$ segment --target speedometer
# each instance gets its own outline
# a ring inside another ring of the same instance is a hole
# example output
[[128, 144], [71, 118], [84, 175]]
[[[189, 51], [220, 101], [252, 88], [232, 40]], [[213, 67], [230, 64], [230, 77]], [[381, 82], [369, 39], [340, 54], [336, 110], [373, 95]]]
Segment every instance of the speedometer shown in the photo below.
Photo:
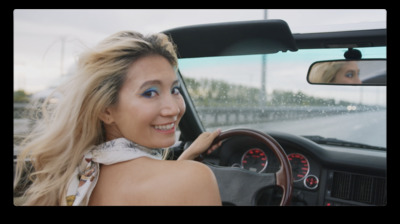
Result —
[[307, 159], [304, 155], [297, 153], [293, 153], [288, 155], [288, 158], [290, 162], [292, 169], [293, 179], [294, 181], [298, 181], [302, 180], [308, 175], [309, 171], [309, 163]]
[[265, 170], [267, 166], [268, 160], [268, 159], [264, 151], [258, 148], [252, 148], [245, 152], [242, 157], [241, 162], [242, 168], [259, 173]]

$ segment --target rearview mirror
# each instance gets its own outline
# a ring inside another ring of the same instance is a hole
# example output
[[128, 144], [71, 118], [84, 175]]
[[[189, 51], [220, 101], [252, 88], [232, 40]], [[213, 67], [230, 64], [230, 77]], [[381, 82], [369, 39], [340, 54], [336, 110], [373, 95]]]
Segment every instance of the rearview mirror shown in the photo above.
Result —
[[327, 84], [350, 85], [361, 85], [386, 86], [386, 59], [361, 59], [359, 60], [340, 60], [322, 61], [314, 62], [310, 67], [308, 71], [307, 77], [307, 81], [312, 84]]

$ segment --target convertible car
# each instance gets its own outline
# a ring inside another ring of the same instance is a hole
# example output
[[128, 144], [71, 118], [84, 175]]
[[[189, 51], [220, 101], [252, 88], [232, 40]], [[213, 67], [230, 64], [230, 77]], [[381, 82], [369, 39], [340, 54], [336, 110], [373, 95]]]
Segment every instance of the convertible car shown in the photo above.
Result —
[[386, 99], [386, 28], [381, 29], [312, 33], [292, 33], [287, 23], [281, 19], [197, 25], [177, 28], [165, 31], [177, 45], [179, 60], [179, 76], [182, 82], [181, 91], [188, 107], [179, 127], [180, 135], [173, 149], [175, 159], [201, 133], [219, 128], [223, 131], [216, 141], [223, 141], [222, 146], [211, 154], [198, 159], [208, 165], [216, 175], [224, 205], [279, 205], [302, 206], [381, 206], [387, 204]]
[[179, 134], [169, 159], [175, 159], [203, 132], [220, 128], [222, 132], [215, 141], [222, 141], [222, 145], [210, 155], [202, 155], [198, 160], [209, 166], [217, 178], [223, 205], [230, 206], [268, 205], [305, 206], [387, 206], [386, 77], [386, 29], [361, 30], [312, 33], [292, 33], [288, 24], [282, 20], [260, 20], [187, 26], [164, 31], [177, 45], [179, 60], [178, 76], [181, 83], [180, 91], [186, 103], [186, 112], [179, 125]]

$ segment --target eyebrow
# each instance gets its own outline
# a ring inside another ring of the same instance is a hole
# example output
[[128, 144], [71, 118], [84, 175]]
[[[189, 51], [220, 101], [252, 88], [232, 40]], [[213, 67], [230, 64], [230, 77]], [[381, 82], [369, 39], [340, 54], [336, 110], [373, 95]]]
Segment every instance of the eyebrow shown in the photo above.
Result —
[[360, 69], [349, 69], [344, 72], [350, 72], [348, 71], [355, 72], [357, 74], [361, 73], [360, 72]]
[[[159, 80], [148, 80], [150, 81], [145, 81], [140, 87], [139, 89], [142, 89], [146, 87], [146, 86], [157, 85], [162, 85], [162, 82]], [[173, 81], [171, 85], [172, 86], [173, 86], [179, 83], [179, 80], [177, 79]]]

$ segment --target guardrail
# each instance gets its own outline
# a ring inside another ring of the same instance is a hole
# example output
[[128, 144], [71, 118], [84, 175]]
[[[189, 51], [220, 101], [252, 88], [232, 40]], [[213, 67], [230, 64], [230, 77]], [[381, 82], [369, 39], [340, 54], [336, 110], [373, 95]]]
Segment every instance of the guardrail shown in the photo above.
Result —
[[326, 116], [347, 114], [382, 109], [375, 106], [369, 106], [360, 105], [356, 106], [279, 106], [260, 108], [241, 108], [219, 107], [211, 108], [213, 107], [200, 107], [196, 109], [204, 125], [208, 127], [223, 125], [256, 123], [280, 120], [290, 120]]
[[[323, 116], [337, 115], [382, 109], [379, 107], [362, 105], [338, 106], [334, 106], [274, 106], [261, 108], [259, 107], [252, 108], [230, 107], [200, 107], [196, 108], [199, 115], [204, 125], [209, 126], [236, 124], [254, 123], [261, 122], [266, 122], [276, 120], [281, 120], [300, 119]], [[14, 103], [14, 119], [25, 118], [29, 111], [28, 104], [22, 103]]]
[[[262, 123], [271, 121], [288, 120], [303, 119], [315, 117], [338, 115], [368, 111], [374, 111], [382, 109], [382, 108], [375, 106], [369, 106], [359, 105], [357, 106], [287, 106], [279, 106], [260, 108], [221, 107], [200, 107], [196, 108], [201, 120], [206, 127], [211, 127], [231, 125]], [[14, 148], [18, 147], [19, 143], [25, 138], [25, 136], [36, 122], [34, 120], [29, 118], [28, 115], [30, 112], [29, 104], [23, 103], [14, 103]]]
[[29, 104], [23, 103], [14, 103], [14, 110], [13, 115], [14, 119], [16, 119], [23, 118], [24, 116], [25, 110], [26, 112], [27, 106]]

